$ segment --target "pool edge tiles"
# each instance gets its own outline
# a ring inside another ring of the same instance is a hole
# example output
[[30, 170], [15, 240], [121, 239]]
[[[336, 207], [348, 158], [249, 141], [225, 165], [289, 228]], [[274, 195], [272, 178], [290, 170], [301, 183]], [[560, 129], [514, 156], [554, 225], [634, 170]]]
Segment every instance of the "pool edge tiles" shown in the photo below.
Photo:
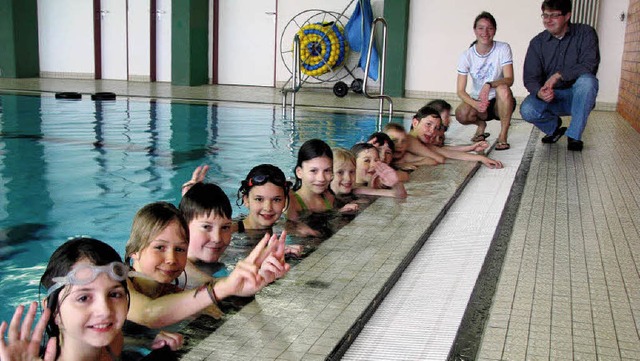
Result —
[[479, 165], [471, 162], [453, 161], [441, 166], [421, 168], [412, 174], [412, 181], [405, 185], [410, 196], [405, 200], [380, 198], [325, 242], [314, 252], [293, 268], [287, 276], [262, 290], [253, 301], [236, 314], [229, 317], [222, 326], [203, 340], [184, 356], [182, 360], [202, 360], [209, 359], [244, 360], [258, 358], [262, 360], [291, 360], [337, 358], [343, 353], [426, 239], [426, 237]]

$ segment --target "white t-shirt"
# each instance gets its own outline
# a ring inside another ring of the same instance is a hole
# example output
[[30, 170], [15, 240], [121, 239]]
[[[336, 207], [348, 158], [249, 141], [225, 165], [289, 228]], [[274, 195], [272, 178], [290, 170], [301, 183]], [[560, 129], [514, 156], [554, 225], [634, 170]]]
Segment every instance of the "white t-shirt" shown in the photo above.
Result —
[[[483, 85], [487, 82], [504, 78], [503, 69], [504, 66], [513, 63], [512, 53], [509, 44], [495, 40], [493, 47], [487, 54], [481, 55], [476, 52], [476, 44], [470, 47], [462, 53], [459, 59], [457, 70], [458, 74], [463, 75], [469, 75], [472, 80], [472, 88], [469, 94], [473, 99], [478, 99], [479, 93]], [[495, 98], [495, 89], [491, 88], [489, 95], [489, 99]]]

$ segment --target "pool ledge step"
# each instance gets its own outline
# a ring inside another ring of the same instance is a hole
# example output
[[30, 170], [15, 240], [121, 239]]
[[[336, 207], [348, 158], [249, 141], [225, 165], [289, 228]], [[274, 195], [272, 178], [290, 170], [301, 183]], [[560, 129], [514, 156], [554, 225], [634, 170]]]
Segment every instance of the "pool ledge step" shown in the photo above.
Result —
[[266, 360], [333, 359], [342, 355], [384, 298], [479, 167], [479, 163], [452, 161], [440, 166], [420, 168], [412, 174], [412, 180], [405, 185], [410, 196], [404, 200], [380, 198], [325, 242], [314, 252], [293, 268], [287, 276], [261, 291], [250, 304], [226, 320], [220, 328], [203, 340], [181, 359], [186, 360], [222, 359], [229, 360], [245, 360], [255, 358]]

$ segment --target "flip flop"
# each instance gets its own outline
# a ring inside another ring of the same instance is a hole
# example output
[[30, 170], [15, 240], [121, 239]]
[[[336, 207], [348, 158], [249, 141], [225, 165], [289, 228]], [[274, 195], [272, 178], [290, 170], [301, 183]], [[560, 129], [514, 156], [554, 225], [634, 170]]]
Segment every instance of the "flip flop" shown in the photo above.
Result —
[[498, 151], [505, 150], [511, 149], [510, 148], [510, 144], [506, 142], [498, 141], [496, 144], [494, 149]]
[[490, 135], [490, 133], [484, 133], [482, 134], [477, 134], [473, 137], [471, 139], [472, 142], [477, 142], [486, 140]]

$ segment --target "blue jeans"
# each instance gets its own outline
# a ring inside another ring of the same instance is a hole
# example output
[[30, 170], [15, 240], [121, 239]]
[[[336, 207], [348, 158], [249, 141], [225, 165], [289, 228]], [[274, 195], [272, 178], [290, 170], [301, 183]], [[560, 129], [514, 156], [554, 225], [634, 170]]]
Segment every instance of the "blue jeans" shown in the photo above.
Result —
[[593, 74], [582, 74], [570, 88], [564, 89], [554, 89], [554, 99], [549, 103], [543, 101], [531, 94], [526, 97], [521, 106], [520, 112], [524, 120], [534, 125], [547, 135], [553, 134], [557, 126], [559, 117], [562, 116], [571, 115], [571, 122], [565, 135], [579, 141], [586, 125], [589, 114], [594, 107], [599, 87], [598, 79]]

